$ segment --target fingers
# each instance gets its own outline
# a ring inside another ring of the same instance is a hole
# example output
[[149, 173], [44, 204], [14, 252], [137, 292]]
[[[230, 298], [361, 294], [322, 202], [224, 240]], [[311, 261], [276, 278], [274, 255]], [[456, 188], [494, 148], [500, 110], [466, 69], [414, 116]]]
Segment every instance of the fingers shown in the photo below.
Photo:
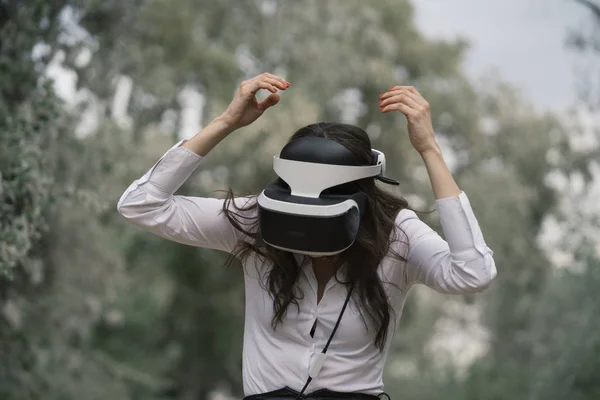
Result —
[[285, 80], [275, 75], [268, 73], [264, 73], [246, 81], [243, 81], [240, 85], [240, 90], [243, 94], [252, 95], [256, 94], [257, 91], [261, 89], [266, 89], [273, 93], [276, 93], [278, 89], [281, 90], [286, 90], [291, 85]]
[[388, 91], [396, 90], [405, 89], [413, 93], [418, 94], [420, 94], [414, 86], [400, 86], [396, 85], [398, 86], [393, 86], [388, 89]]
[[423, 104], [427, 102], [421, 95], [414, 87], [410, 86], [395, 86], [388, 89], [388, 91], [384, 93], [379, 96], [382, 100], [395, 95], [404, 94], [411, 98], [418, 103]]
[[277, 87], [271, 83], [264, 80], [252, 80], [247, 83], [241, 83], [240, 88], [242, 94], [254, 96], [258, 90], [263, 89], [269, 90], [270, 92], [275, 93], [277, 92]]
[[284, 90], [288, 88], [289, 86], [289, 84], [284, 83], [277, 79], [275, 79], [267, 77], [268, 78], [264, 78], [264, 82], [270, 83], [272, 85], [281, 90]]
[[416, 116], [416, 115], [425, 113], [429, 108], [429, 104], [415, 88], [411, 86], [394, 86], [387, 89], [389, 90], [379, 96], [381, 100], [379, 104], [382, 112], [396, 111], [400, 111], [406, 115]]
[[262, 74], [266, 76], [266, 78], [267, 78], [275, 80], [279, 82], [285, 86], [289, 87], [290, 85], [290, 83], [284, 79], [278, 76], [268, 73], [267, 73]]
[[399, 111], [405, 115], [408, 116], [414, 116], [418, 115], [418, 111], [402, 103], [395, 103], [380, 109], [383, 113], [387, 113], [393, 111]]
[[396, 92], [400, 94], [395, 95], [391, 95], [391, 97], [388, 97], [384, 100], [380, 101], [379, 105], [382, 109], [387, 106], [396, 103], [402, 103], [407, 105], [412, 108], [416, 109], [420, 108], [420, 104], [411, 97], [406, 94], [401, 92]]
[[258, 107], [259, 111], [264, 111], [269, 108], [275, 105], [279, 102], [280, 98], [279, 94], [273, 93], [260, 103], [259, 102]]

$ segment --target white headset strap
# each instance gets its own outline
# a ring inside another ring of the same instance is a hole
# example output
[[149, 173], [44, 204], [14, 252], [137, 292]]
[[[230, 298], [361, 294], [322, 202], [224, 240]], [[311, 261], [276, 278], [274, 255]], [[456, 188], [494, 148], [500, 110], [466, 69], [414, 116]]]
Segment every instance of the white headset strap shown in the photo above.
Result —
[[382, 170], [382, 164], [367, 166], [349, 166], [325, 164], [282, 159], [278, 156], [274, 156], [273, 168], [277, 175], [282, 179], [290, 186], [292, 195], [297, 196], [313, 198], [318, 198], [321, 192], [325, 189], [360, 179], [377, 176], [381, 174]]

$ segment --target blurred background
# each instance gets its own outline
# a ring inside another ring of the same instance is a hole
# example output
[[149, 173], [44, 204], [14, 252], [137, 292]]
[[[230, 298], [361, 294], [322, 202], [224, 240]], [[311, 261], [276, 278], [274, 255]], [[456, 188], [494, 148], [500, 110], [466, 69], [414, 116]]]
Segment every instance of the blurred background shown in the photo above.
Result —
[[[233, 188], [238, 194], [255, 193], [273, 178], [271, 157], [297, 128], [316, 121], [339, 120], [366, 128], [375, 147], [386, 151], [391, 176], [403, 182], [397, 190], [417, 208], [432, 209], [434, 200], [423, 164], [408, 142], [403, 116], [378, 113], [378, 94], [394, 84], [414, 84], [431, 104], [435, 128], [458, 184], [468, 193], [498, 267], [499, 276], [487, 293], [464, 297], [441, 296], [426, 288], [412, 290], [387, 360], [385, 383], [392, 399], [545, 399], [600, 399], [600, 250], [598, 236], [600, 110], [599, 105], [600, 0], [377, 0], [307, 0], [297, 1], [261, 0], [0, 0], [0, 399], [141, 399], [210, 399], [241, 398], [241, 356], [244, 300], [241, 270], [222, 267], [226, 254], [170, 243], [134, 228], [116, 214], [116, 203], [122, 192], [180, 138], [190, 137], [226, 108], [239, 82], [266, 70], [281, 75], [292, 83], [279, 105], [251, 126], [233, 134], [214, 150], [181, 191], [203, 197], [218, 189]], [[424, 218], [439, 232], [437, 213]]]

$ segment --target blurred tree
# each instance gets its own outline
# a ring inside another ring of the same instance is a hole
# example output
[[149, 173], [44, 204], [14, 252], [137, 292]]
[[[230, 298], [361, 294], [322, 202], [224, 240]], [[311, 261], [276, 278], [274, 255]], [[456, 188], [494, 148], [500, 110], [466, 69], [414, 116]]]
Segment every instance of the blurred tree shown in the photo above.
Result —
[[[598, 35], [600, 16], [600, 3], [594, 0], [573, 0], [573, 2], [578, 4], [589, 11], [591, 24], [581, 24], [571, 29], [567, 37], [567, 46], [576, 51], [583, 54], [589, 54], [593, 56], [600, 50], [600, 35]], [[577, 88], [580, 98], [586, 106], [593, 110], [597, 110], [600, 105], [600, 93], [598, 90], [598, 83], [596, 79], [597, 73], [597, 65], [591, 63], [583, 68], [578, 75]]]
[[103, 142], [111, 137], [106, 135], [84, 141], [76, 139], [73, 127], [77, 120], [57, 97], [45, 73], [52, 60], [69, 45], [65, 41], [64, 12], [71, 2], [65, 1], [2, 1], [0, 5], [0, 192], [1, 200], [0, 216], [0, 399], [117, 398], [125, 398], [124, 386], [120, 384], [114, 364], [90, 347], [90, 335], [96, 323], [105, 313], [105, 304], [117, 285], [113, 280], [118, 275], [119, 257], [111, 248], [113, 240], [104, 227], [101, 217], [108, 204], [113, 211], [114, 204], [104, 202], [94, 193], [109, 185], [106, 168], [108, 160], [124, 156], [110, 154], [110, 149], [123, 149], [115, 142]]
[[600, 382], [597, 377], [600, 366], [600, 341], [598, 335], [594, 334], [600, 327], [597, 316], [600, 303], [597, 294], [600, 287], [600, 263], [596, 249], [597, 244], [586, 240], [575, 252], [575, 256], [569, 268], [557, 271], [545, 293], [536, 316], [535, 339], [536, 363], [537, 367], [532, 375], [533, 381], [531, 397], [537, 399], [570, 399], [579, 400], [596, 399], [600, 394]]
[[[51, 188], [52, 174], [47, 171], [48, 159], [43, 156], [45, 147], [60, 135], [60, 109], [51, 87], [38, 81], [38, 73], [48, 60], [43, 55], [37, 59], [32, 54], [33, 47], [44, 36], [51, 38], [57, 35], [56, 19], [62, 5], [57, 3], [56, 7], [45, 7], [39, 0], [26, 9], [21, 9], [13, 2], [3, 2], [0, 6], [0, 125], [3, 145], [0, 151], [1, 173], [0, 192], [2, 196], [0, 244], [0, 275], [5, 279], [16, 273], [16, 269], [30, 260], [32, 249], [44, 230], [46, 224], [44, 219], [52, 197]], [[43, 128], [47, 130], [48, 136], [39, 134]], [[20, 272], [26, 271], [21, 267]]]
[[[29, 347], [30, 343], [20, 329], [23, 324], [20, 307], [13, 301], [13, 297], [36, 290], [32, 287], [41, 282], [44, 271], [43, 259], [45, 251], [43, 237], [48, 225], [48, 215], [56, 193], [53, 189], [53, 164], [49, 158], [44, 156], [49, 144], [64, 136], [65, 131], [61, 119], [60, 107], [51, 87], [38, 81], [38, 68], [46, 61], [42, 58], [38, 61], [32, 57], [32, 48], [43, 36], [52, 37], [57, 36], [56, 15], [61, 8], [59, 3], [56, 8], [45, 7], [39, 2], [35, 2], [27, 9], [19, 8], [15, 2], [3, 2], [0, 6], [0, 134], [2, 144], [0, 151], [0, 309], [0, 396], [4, 398], [19, 393], [19, 386], [26, 387], [23, 377], [24, 366], [33, 364], [34, 353]], [[8, 382], [18, 382], [8, 386]]]
[[[597, 189], [599, 180], [598, 151], [599, 135], [597, 126], [586, 126], [578, 120], [579, 115], [574, 113], [570, 141], [574, 149], [571, 168], [552, 170], [564, 192], [560, 204], [560, 209], [554, 214], [554, 220], [558, 225], [561, 233], [559, 238], [551, 242], [552, 249], [562, 261], [561, 268], [554, 272], [533, 316], [535, 323], [529, 336], [535, 356], [535, 371], [532, 377], [531, 398], [564, 399], [594, 399], [600, 396], [600, 383], [598, 376], [600, 353], [600, 341], [592, 332], [598, 331], [598, 299], [600, 263], [597, 234], [600, 225], [597, 206]], [[596, 57], [599, 49], [600, 6], [595, 1], [575, 0], [590, 11], [591, 24], [578, 26], [569, 36], [568, 46], [575, 51]], [[598, 111], [598, 86], [595, 78], [597, 71], [593, 67], [578, 76], [580, 102], [577, 107], [594, 116]]]

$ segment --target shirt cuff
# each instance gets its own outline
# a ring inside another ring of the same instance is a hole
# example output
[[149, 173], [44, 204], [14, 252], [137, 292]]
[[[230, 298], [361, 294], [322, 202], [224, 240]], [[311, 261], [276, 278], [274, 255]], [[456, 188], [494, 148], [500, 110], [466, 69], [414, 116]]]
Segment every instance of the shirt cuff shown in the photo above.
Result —
[[452, 253], [454, 254], [467, 253], [471, 250], [475, 250], [482, 255], [489, 254], [491, 250], [487, 246], [485, 242], [479, 225], [466, 194], [462, 190], [458, 197], [452, 197], [436, 200], [436, 206], [440, 215], [440, 220], [445, 238]]
[[204, 158], [185, 147], [180, 146], [186, 141], [182, 140], [176, 144], [163, 155], [145, 175], [140, 178], [138, 185], [151, 184], [155, 187], [164, 192], [172, 194], [178, 190], [198, 167]]

